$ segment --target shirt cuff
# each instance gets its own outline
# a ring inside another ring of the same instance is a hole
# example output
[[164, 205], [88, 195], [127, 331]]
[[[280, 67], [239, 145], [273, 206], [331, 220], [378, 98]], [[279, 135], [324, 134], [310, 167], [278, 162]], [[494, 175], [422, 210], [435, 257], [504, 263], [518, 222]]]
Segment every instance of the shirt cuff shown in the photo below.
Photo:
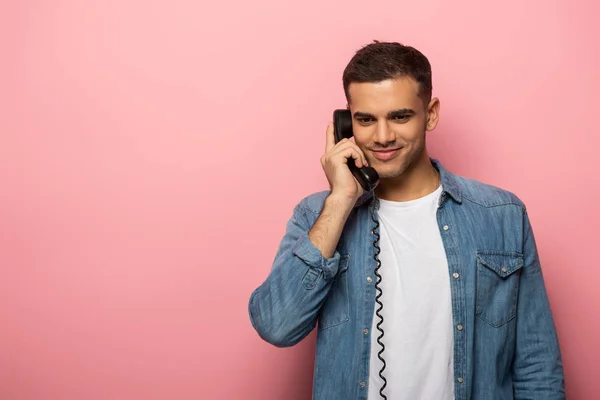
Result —
[[325, 258], [317, 247], [316, 248], [308, 236], [308, 233], [304, 233], [297, 240], [292, 250], [293, 254], [300, 258], [308, 265], [314, 268], [322, 270], [324, 275], [324, 279], [331, 279], [337, 274], [341, 256], [337, 249], [331, 258]]

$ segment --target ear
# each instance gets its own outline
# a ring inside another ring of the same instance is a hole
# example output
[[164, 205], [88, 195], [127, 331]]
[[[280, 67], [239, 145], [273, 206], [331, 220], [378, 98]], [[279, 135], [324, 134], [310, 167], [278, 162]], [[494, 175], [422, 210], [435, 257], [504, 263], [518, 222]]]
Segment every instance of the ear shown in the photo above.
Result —
[[434, 130], [437, 125], [439, 121], [440, 100], [435, 97], [431, 99], [427, 108], [427, 118], [426, 129], [429, 131]]
[[348, 102], [346, 105], [346, 109], [349, 110], [350, 110], [350, 106]]

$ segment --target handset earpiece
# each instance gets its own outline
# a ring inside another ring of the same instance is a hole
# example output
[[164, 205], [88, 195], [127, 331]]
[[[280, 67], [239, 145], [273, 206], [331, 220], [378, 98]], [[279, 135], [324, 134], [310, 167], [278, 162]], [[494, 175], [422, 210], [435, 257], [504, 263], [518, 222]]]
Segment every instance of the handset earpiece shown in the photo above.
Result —
[[[333, 117], [335, 142], [337, 143], [345, 138], [350, 138], [353, 136], [352, 123], [352, 119], [350, 110], [344, 109], [334, 110]], [[365, 191], [370, 191], [375, 189], [379, 182], [379, 177], [375, 169], [371, 167], [364, 167], [358, 168], [353, 161], [349, 160], [348, 167], [356, 179]]]

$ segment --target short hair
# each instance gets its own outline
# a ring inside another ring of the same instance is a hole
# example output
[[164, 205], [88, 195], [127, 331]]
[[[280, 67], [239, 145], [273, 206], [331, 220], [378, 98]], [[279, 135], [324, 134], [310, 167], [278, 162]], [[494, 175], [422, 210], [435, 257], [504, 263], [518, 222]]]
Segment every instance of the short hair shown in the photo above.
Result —
[[351, 83], [374, 83], [389, 79], [393, 79], [401, 77], [409, 77], [415, 80], [419, 85], [419, 95], [426, 106], [432, 98], [432, 77], [431, 66], [428, 60], [418, 49], [395, 42], [382, 42], [376, 40], [358, 50], [349, 62], [343, 73], [343, 86], [347, 102], [350, 103], [349, 87]]

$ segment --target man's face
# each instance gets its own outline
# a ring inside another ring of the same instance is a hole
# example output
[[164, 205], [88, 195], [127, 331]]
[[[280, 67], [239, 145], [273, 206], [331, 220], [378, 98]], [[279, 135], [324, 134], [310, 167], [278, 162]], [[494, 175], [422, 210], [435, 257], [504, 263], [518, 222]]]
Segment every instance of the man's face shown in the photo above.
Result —
[[370, 166], [375, 168], [381, 178], [394, 178], [400, 176], [409, 166], [414, 165], [428, 157], [425, 150], [425, 132], [434, 128], [437, 123], [437, 117], [439, 105], [438, 99], [433, 99], [427, 107], [419, 96], [419, 84], [408, 76], [374, 83], [351, 83], [349, 87], [350, 102], [349, 107], [352, 114], [353, 128], [356, 143], [363, 151]]

